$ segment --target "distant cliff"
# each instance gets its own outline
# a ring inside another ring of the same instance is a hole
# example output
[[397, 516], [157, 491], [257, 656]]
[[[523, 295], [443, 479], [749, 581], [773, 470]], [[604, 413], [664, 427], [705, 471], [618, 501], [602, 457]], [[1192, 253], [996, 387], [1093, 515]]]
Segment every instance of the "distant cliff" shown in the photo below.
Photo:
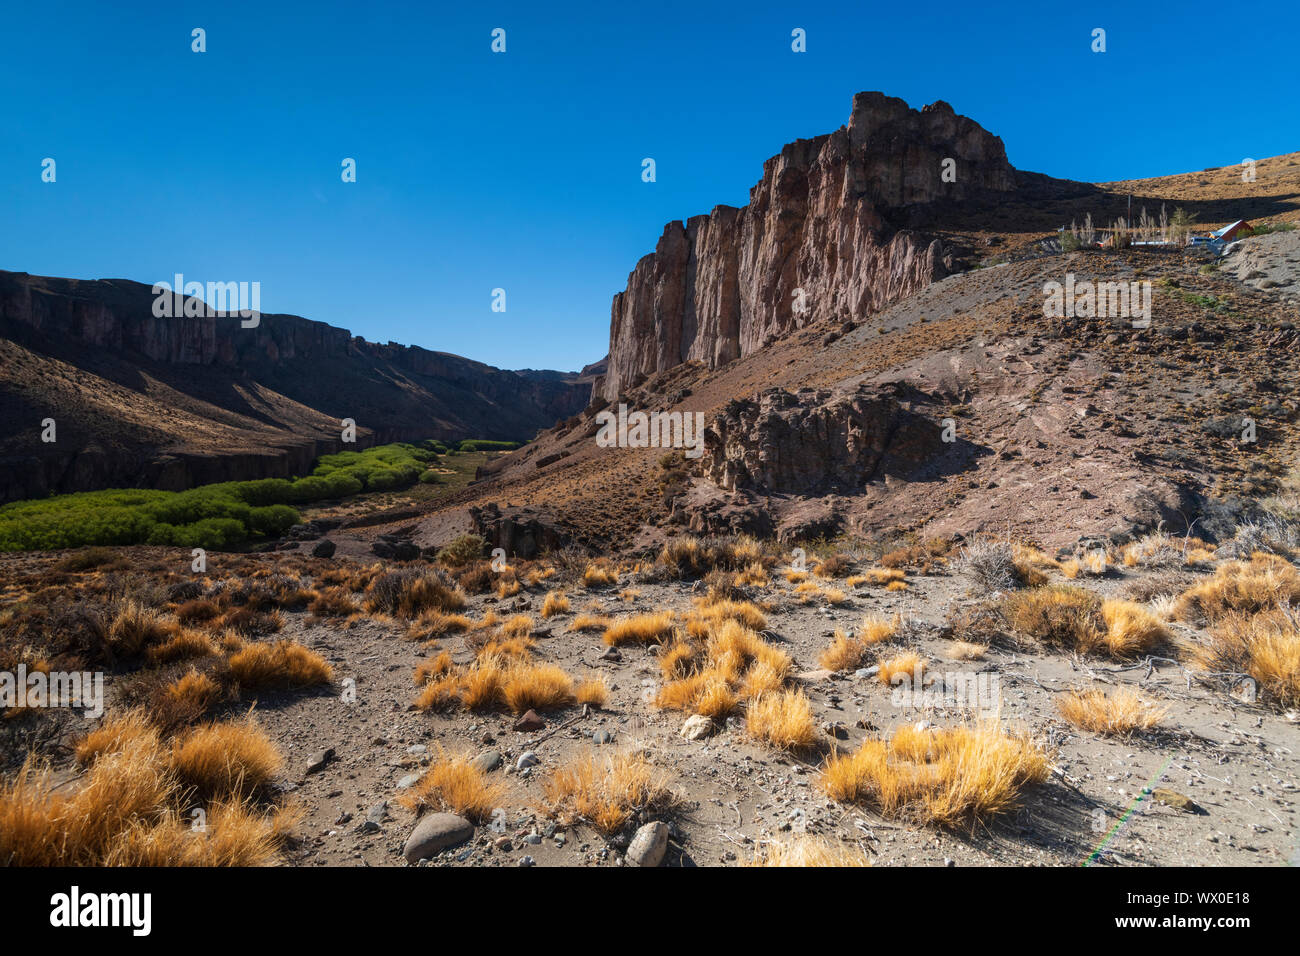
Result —
[[855, 95], [849, 124], [832, 133], [790, 144], [764, 164], [763, 175], [743, 209], [719, 205], [711, 213], [668, 224], [653, 253], [640, 260], [612, 304], [608, 370], [596, 390], [610, 400], [641, 377], [694, 359], [715, 367], [761, 348], [767, 340], [827, 318], [864, 317], [944, 276], [953, 264], [942, 240], [894, 225], [908, 217], [893, 214], [908, 206], [981, 197], [1015, 188], [1016, 176], [1000, 139], [940, 101], [916, 112], [901, 100], [872, 92]]
[[[151, 286], [131, 281], [48, 278], [0, 271], [0, 410], [6, 426], [0, 438], [0, 500], [122, 484], [180, 488], [205, 481], [299, 473], [315, 454], [338, 446], [341, 418], [355, 419], [360, 445], [425, 437], [523, 440], [585, 407], [591, 386], [576, 373], [502, 370], [452, 354], [395, 344], [376, 344], [326, 324], [291, 315], [263, 314], [256, 328], [242, 328], [238, 318], [154, 317]], [[40, 441], [40, 422], [50, 417], [57, 423], [57, 442]]]

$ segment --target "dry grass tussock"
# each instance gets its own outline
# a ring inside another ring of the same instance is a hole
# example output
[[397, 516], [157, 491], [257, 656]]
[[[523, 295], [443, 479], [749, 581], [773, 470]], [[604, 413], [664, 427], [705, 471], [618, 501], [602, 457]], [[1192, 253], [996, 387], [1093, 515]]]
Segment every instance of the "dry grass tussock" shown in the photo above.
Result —
[[652, 644], [662, 644], [672, 636], [674, 631], [674, 617], [671, 610], [616, 619], [605, 628], [603, 639], [605, 644], [615, 647], [631, 644], [647, 645]]
[[615, 834], [631, 821], [637, 811], [657, 815], [671, 814], [680, 806], [681, 798], [668, 784], [667, 774], [655, 768], [642, 754], [629, 752], [612, 755], [599, 760], [589, 753], [564, 764], [543, 780], [544, 810], [552, 817], [567, 825], [583, 823], [606, 835]]
[[235, 745], [219, 755], [222, 772], [212, 774], [206, 831], [194, 831], [189, 811], [193, 804], [195, 776], [216, 766], [210, 759], [193, 761], [194, 743], [181, 764], [139, 715], [126, 715], [103, 725], [78, 746], [78, 759], [89, 767], [69, 786], [53, 787], [49, 770], [30, 758], [19, 773], [0, 785], [0, 859], [17, 866], [247, 866], [271, 864], [298, 814], [258, 803], [239, 795], [263, 767], [278, 760], [278, 755]]
[[1149, 703], [1127, 688], [1118, 688], [1109, 695], [1100, 690], [1072, 691], [1057, 699], [1057, 708], [1062, 717], [1071, 724], [1082, 729], [1107, 736], [1126, 736], [1155, 729], [1168, 712], [1166, 708]]
[[464, 593], [437, 573], [408, 568], [383, 573], [373, 579], [367, 589], [366, 607], [368, 611], [385, 613], [401, 618], [416, 618], [429, 609], [455, 613], [463, 609], [466, 599]]
[[1049, 586], [1028, 591], [1013, 593], [1002, 600], [1001, 609], [1011, 627], [1047, 645], [1089, 654], [1105, 654], [1118, 659], [1132, 658], [1170, 640], [1172, 635], [1158, 618], [1140, 605], [1120, 599], [1102, 600], [1090, 591], [1072, 586]]
[[950, 728], [918, 730], [911, 726], [900, 727], [889, 740], [869, 739], [853, 754], [832, 756], [824, 765], [819, 784], [834, 801], [867, 805], [888, 817], [901, 817], [945, 826], [974, 821], [1007, 812], [1016, 806], [1025, 788], [1046, 781], [1050, 772], [1047, 756], [1025, 736], [1007, 734], [994, 722]]
[[397, 803], [418, 814], [431, 810], [455, 813], [481, 825], [489, 820], [494, 809], [502, 805], [506, 790], [502, 783], [490, 779], [474, 765], [469, 756], [448, 754], [439, 744], [436, 759], [417, 783], [397, 796]]
[[758, 634], [731, 617], [707, 622], [682, 634], [660, 654], [660, 665], [665, 681], [654, 701], [657, 707], [703, 714], [716, 719], [732, 714], [742, 702], [783, 688], [793, 669], [793, 663], [788, 654], [766, 641]]
[[1235, 613], [1253, 614], [1275, 608], [1282, 604], [1300, 604], [1300, 572], [1286, 560], [1274, 555], [1257, 553], [1247, 561], [1232, 561], [1219, 566], [1212, 577], [1196, 584], [1181, 594], [1175, 603], [1175, 616], [1184, 621], [1213, 623]]
[[812, 837], [804, 837], [789, 842], [776, 840], [769, 842], [755, 853], [751, 866], [768, 867], [865, 867], [872, 865], [869, 859], [860, 849]]
[[329, 683], [333, 676], [332, 668], [322, 657], [304, 646], [289, 640], [281, 640], [274, 643], [248, 643], [230, 656], [229, 663], [231, 674], [241, 687], [246, 689], [303, 687]]
[[815, 748], [819, 740], [817, 723], [813, 715], [810, 703], [802, 690], [785, 690], [761, 694], [749, 703], [746, 715], [746, 732], [756, 740], [781, 751], [804, 752]]
[[1207, 645], [1198, 653], [1197, 662], [1209, 671], [1243, 673], [1255, 681], [1257, 697], [1279, 708], [1300, 708], [1300, 611], [1288, 604], [1255, 615], [1233, 614], [1224, 617], [1212, 631]]

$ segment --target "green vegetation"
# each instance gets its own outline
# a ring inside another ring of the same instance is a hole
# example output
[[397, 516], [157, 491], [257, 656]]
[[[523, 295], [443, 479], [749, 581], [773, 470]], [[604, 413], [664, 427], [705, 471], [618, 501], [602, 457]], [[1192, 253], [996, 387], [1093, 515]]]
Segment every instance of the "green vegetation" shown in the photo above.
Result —
[[487, 543], [481, 536], [473, 534], [466, 534], [456, 538], [438, 553], [437, 560], [450, 567], [459, 567], [482, 558]]
[[180, 492], [139, 489], [111, 489], [13, 503], [0, 507], [0, 551], [57, 549], [91, 545], [146, 544], [212, 548], [232, 547], [259, 536], [279, 536], [300, 519], [295, 506], [325, 499], [336, 499], [366, 491], [380, 491], [413, 484], [438, 456], [432, 448], [400, 443], [320, 457], [311, 475], [294, 480], [272, 479], [211, 484]]
[[1274, 223], [1265, 223], [1253, 226], [1244, 233], [1248, 236], [1259, 236], [1279, 232], [1287, 232], [1295, 230], [1296, 224], [1292, 222], [1276, 222]]
[[489, 451], [509, 451], [520, 447], [521, 442], [466, 439], [459, 443], [458, 450], [462, 452]]

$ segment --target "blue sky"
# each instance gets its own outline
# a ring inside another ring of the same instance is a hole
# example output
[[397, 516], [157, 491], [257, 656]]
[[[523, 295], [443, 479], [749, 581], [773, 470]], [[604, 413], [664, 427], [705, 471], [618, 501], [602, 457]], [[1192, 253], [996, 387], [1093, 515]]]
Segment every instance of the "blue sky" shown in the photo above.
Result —
[[[263, 311], [298, 313], [366, 336], [449, 351], [504, 367], [575, 368], [607, 351], [610, 301], [639, 257], [651, 251], [666, 222], [746, 200], [765, 160], [788, 141], [831, 131], [846, 122], [853, 92], [877, 88], [919, 107], [940, 98], [1002, 137], [1017, 167], [1090, 182], [1182, 172], [1300, 150], [1300, 76], [1294, 65], [1300, 6], [1293, 2], [1041, 4], [662, 2], [644, 4], [249, 3], [17, 3], [8, 5], [0, 48], [0, 269], [71, 277], [260, 281]], [[340, 181], [342, 158], [357, 159], [357, 183]], [[1107, 29], [1107, 53], [1089, 50], [1094, 27]], [[191, 52], [193, 27], [207, 30], [207, 53]], [[491, 30], [506, 29], [506, 54], [491, 53]], [[57, 183], [40, 182], [44, 157], [57, 161]], [[791, 52], [791, 30], [806, 30], [807, 53]], [[491, 312], [492, 289], [506, 289], [506, 313]], [[657, 182], [640, 180], [644, 157], [656, 160]]]

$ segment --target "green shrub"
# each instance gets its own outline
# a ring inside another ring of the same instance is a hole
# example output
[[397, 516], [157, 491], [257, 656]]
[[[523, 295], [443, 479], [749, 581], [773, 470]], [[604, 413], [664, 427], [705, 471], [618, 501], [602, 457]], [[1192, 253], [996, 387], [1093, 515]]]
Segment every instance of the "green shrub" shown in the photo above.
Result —
[[516, 441], [503, 441], [476, 439], [464, 439], [459, 442], [458, 449], [463, 452], [492, 451], [514, 450], [519, 447], [521, 443]]
[[438, 553], [437, 559], [440, 563], [452, 567], [459, 567], [468, 563], [482, 558], [487, 544], [486, 540], [477, 534], [468, 534], [457, 537]]

